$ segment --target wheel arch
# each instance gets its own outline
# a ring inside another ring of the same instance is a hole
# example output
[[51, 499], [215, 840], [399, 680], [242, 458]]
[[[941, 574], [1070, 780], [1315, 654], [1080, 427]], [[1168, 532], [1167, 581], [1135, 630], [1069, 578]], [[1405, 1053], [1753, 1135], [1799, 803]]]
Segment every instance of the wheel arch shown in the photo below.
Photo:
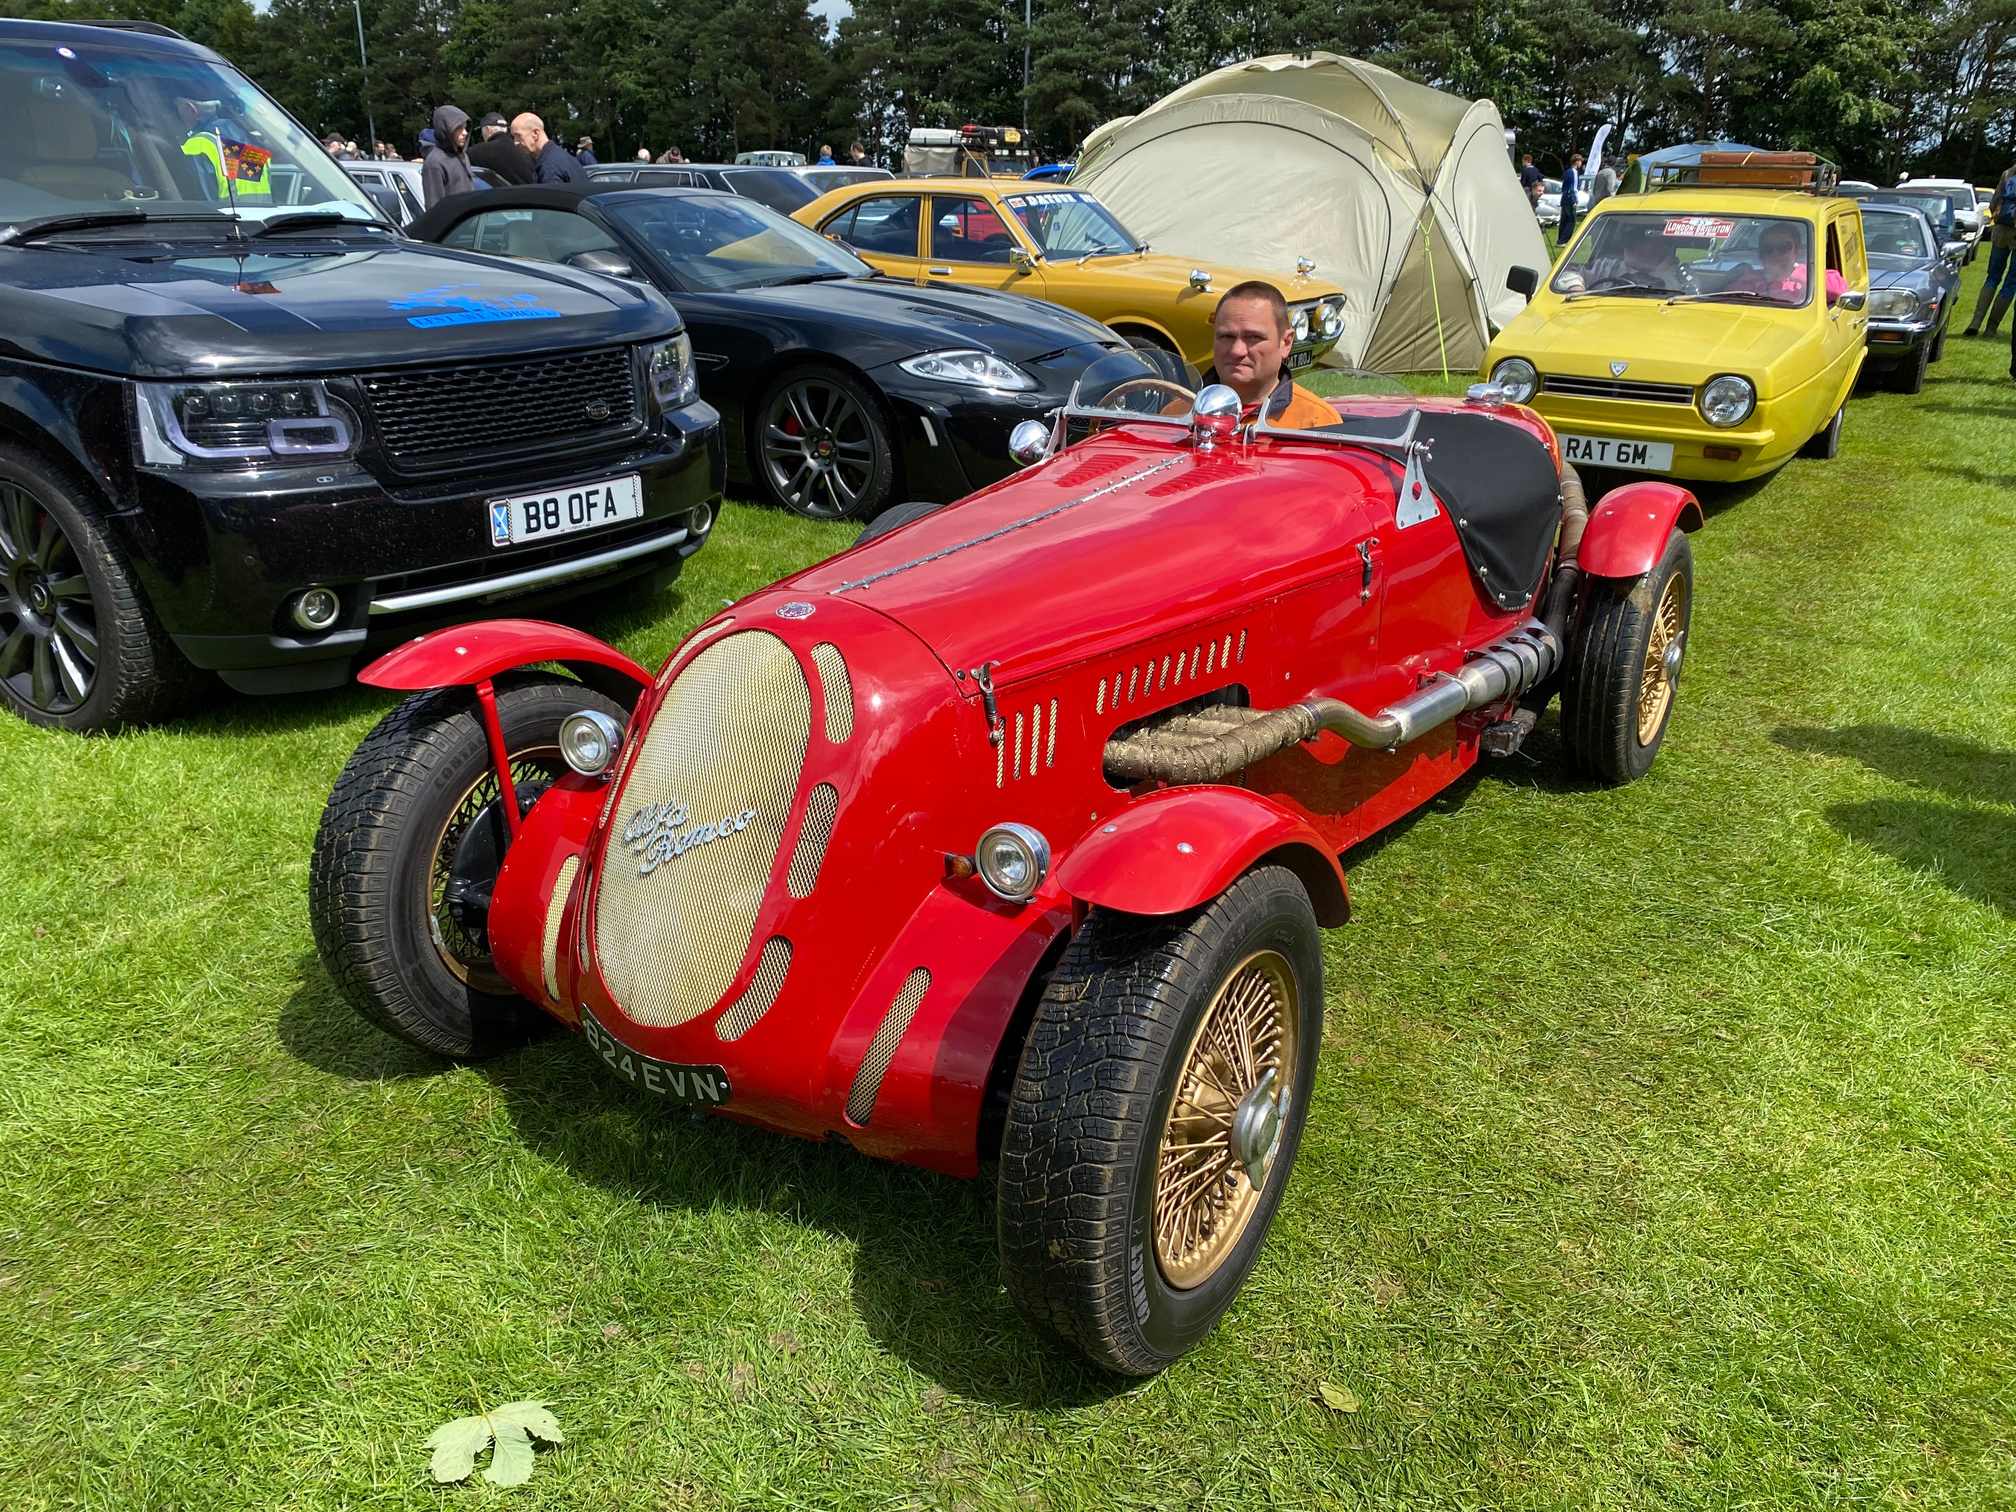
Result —
[[1611, 579], [1629, 579], [1641, 576], [1657, 564], [1675, 528], [1691, 533], [1703, 527], [1703, 513], [1693, 493], [1672, 483], [1648, 480], [1626, 484], [1607, 492], [1592, 512], [1578, 551], [1578, 564], [1586, 576]]
[[1067, 854], [1057, 870], [1058, 885], [1077, 902], [1137, 915], [1168, 915], [1204, 905], [1259, 864], [1280, 864], [1302, 880], [1320, 925], [1337, 928], [1349, 919], [1348, 884], [1334, 854], [1308, 818], [1248, 790], [1209, 785], [1169, 789], [1138, 799], [1095, 826]]
[[45, 392], [18, 378], [0, 378], [0, 440], [20, 446], [59, 472], [86, 494], [86, 500], [105, 514], [120, 512], [116, 482], [93, 462], [75, 418], [53, 402]]
[[378, 658], [358, 674], [358, 681], [369, 686], [413, 690], [478, 683], [506, 672], [545, 662], [559, 662], [582, 683], [633, 709], [640, 692], [651, 685], [650, 673], [621, 651], [570, 627], [534, 620], [502, 619], [457, 626], [423, 635]]
[[1165, 327], [1145, 317], [1136, 315], [1118, 316], [1107, 322], [1110, 328], [1124, 336], [1139, 334], [1148, 337], [1165, 350], [1181, 357], [1181, 345]]

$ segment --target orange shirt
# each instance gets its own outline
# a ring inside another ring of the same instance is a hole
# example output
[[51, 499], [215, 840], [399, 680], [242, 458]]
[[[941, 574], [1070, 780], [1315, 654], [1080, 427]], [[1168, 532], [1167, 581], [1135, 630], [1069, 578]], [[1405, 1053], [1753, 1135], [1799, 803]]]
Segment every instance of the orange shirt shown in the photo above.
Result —
[[1291, 381], [1288, 385], [1291, 391], [1287, 404], [1277, 413], [1271, 400], [1268, 406], [1268, 424], [1282, 428], [1313, 428], [1336, 424], [1339, 418], [1338, 413], [1327, 401]]

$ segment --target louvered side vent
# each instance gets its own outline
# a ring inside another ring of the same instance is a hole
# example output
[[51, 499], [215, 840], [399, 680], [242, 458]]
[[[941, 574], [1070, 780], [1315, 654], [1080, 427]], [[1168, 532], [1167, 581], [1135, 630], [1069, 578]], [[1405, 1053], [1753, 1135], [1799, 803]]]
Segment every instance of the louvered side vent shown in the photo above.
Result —
[[789, 869], [787, 883], [790, 895], [795, 899], [802, 899], [810, 895], [816, 883], [837, 813], [837, 791], [831, 784], [821, 783], [813, 789], [807, 800], [805, 815]]
[[871, 1117], [881, 1084], [901, 1040], [910, 1025], [932, 979], [927, 969], [919, 968], [911, 973], [882, 1021], [855, 1076], [845, 1107], [847, 1121], [858, 1126], [866, 1125]]
[[716, 1022], [716, 1033], [721, 1041], [734, 1041], [746, 1034], [777, 1000], [792, 957], [792, 946], [787, 939], [777, 935], [766, 942], [754, 977], [742, 996]]
[[838, 648], [830, 643], [819, 643], [812, 648], [811, 655], [821, 684], [824, 704], [824, 726], [827, 739], [834, 744], [844, 743], [853, 733], [855, 716], [851, 680], [845, 660]]
[[1227, 631], [1221, 639], [1199, 643], [1170, 655], [1151, 657], [1102, 677], [1095, 692], [1095, 713], [1102, 714], [1199, 678], [1225, 672], [1237, 661], [1243, 663], [1247, 632], [1242, 629], [1235, 634]]
[[577, 853], [564, 859], [557, 875], [544, 924], [542, 951], [543, 981], [549, 1000], [558, 1001], [560, 997], [557, 978], [558, 950], [564, 913], [580, 868], [580, 858]]
[[1054, 766], [1060, 702], [1055, 698], [1003, 717], [1009, 731], [996, 748], [996, 788], [1005, 786], [1006, 782], [1034, 776], [1042, 769]]

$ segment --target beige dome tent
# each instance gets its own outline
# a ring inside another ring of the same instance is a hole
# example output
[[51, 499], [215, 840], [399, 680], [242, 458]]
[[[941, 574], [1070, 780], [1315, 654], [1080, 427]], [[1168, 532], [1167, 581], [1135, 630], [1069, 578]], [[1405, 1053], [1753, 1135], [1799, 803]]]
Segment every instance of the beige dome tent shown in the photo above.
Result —
[[1162, 251], [1288, 272], [1304, 256], [1348, 292], [1347, 328], [1330, 361], [1387, 372], [1476, 369], [1491, 335], [1523, 306], [1504, 284], [1513, 265], [1545, 270], [1549, 261], [1539, 228], [1509, 160], [1500, 116], [1490, 100], [1465, 101], [1364, 62], [1320, 52], [1259, 58], [1214, 72], [1168, 95], [1139, 115], [1109, 122], [1088, 137], [1070, 181], [1097, 194], [1131, 231]]

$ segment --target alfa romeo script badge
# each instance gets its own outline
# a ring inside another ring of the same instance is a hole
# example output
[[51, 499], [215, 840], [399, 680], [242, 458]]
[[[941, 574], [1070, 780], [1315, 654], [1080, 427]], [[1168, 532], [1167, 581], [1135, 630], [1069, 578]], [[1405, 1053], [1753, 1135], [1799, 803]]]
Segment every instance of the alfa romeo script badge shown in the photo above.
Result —
[[756, 816], [755, 810], [746, 810], [683, 829], [690, 816], [686, 804], [676, 798], [642, 806], [629, 818], [621, 838], [640, 859], [639, 876], [648, 876], [662, 863], [674, 859], [699, 846], [743, 831]]
[[1621, 377], [1629, 365], [1627, 361], [1612, 360], [1609, 365], [1613, 377]]

